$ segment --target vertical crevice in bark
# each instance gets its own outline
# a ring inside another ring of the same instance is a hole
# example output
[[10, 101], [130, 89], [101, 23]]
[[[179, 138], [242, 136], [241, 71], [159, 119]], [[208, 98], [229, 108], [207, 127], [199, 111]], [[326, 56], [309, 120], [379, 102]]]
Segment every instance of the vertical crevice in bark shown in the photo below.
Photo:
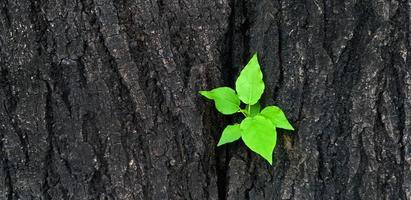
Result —
[[[393, 66], [390, 67], [393, 87], [386, 89], [390, 90], [391, 89], [397, 98], [394, 99], [395, 110], [398, 115], [397, 127], [399, 136], [394, 138], [397, 139], [393, 141], [395, 146], [400, 145], [398, 146], [399, 156], [395, 154], [393, 159], [397, 165], [396, 169], [399, 176], [401, 176], [397, 182], [393, 189], [398, 191], [400, 198], [405, 199], [410, 198], [404, 186], [408, 184], [407, 179], [406, 171], [401, 170], [401, 165], [407, 166], [405, 155], [405, 146], [404, 139], [407, 135], [406, 126], [407, 122], [406, 115], [406, 109], [405, 105], [407, 102], [406, 94], [403, 83], [407, 82], [407, 78], [406, 74], [408, 66], [406, 51], [410, 52], [409, 40], [407, 36], [409, 32], [410, 23], [404, 23], [409, 17], [411, 12], [406, 2], [399, 2], [399, 5], [393, 25], [397, 31], [390, 35], [393, 37], [399, 36], [401, 40], [394, 40], [390, 47], [391, 47], [391, 54], [393, 61]], [[395, 133], [397, 131], [388, 129], [396, 127], [387, 127], [386, 130]]]
[[256, 49], [250, 49], [250, 23], [250, 16], [252, 16], [252, 15], [249, 11], [248, 6], [254, 2], [252, 2], [241, 0], [237, 0], [241, 2], [240, 4], [241, 8], [240, 10], [242, 19], [240, 27], [240, 31], [243, 38], [242, 43], [243, 41], [243, 46], [242, 52], [243, 54], [241, 58], [242, 62], [241, 66], [240, 64], [238, 69], [240, 72], [242, 68], [246, 63], [252, 55], [254, 53], [258, 50]]
[[280, 88], [283, 86], [284, 78], [283, 62], [282, 53], [283, 40], [282, 37], [282, 0], [278, 0], [278, 10], [276, 15], [277, 29], [278, 40], [277, 52], [277, 56], [279, 64], [278, 63], [279, 71], [279, 78], [277, 83], [274, 89], [273, 97], [274, 101], [277, 99]]
[[[0, 106], [2, 106], [4, 113], [2, 113], [2, 120], [7, 121], [12, 129], [9, 129], [9, 131], [15, 130], [15, 126], [13, 126], [12, 121], [12, 112], [16, 109], [17, 100], [12, 90], [12, 83], [11, 83], [9, 71], [3, 63], [1, 66], [0, 83], [2, 91], [1, 94], [5, 96], [2, 103]], [[1, 131], [0, 148], [3, 160], [3, 165], [2, 167], [4, 171], [4, 186], [8, 188], [2, 189], [2, 190], [8, 192], [2, 196], [7, 198], [7, 200], [12, 200], [18, 197], [14, 190], [14, 185], [11, 173], [10, 171], [14, 169], [10, 166], [8, 156], [5, 150], [4, 143], [6, 140], [5, 136], [6, 132]], [[6, 131], [6, 129], [3, 130]]]
[[221, 57], [222, 57], [224, 61], [223, 62], [224, 67], [221, 69], [226, 69], [221, 71], [224, 84], [232, 86], [232, 85], [235, 81], [235, 75], [234, 75], [237, 71], [236, 72], [235, 67], [233, 61], [234, 54], [236, 50], [234, 47], [234, 35], [236, 30], [235, 29], [235, 20], [236, 20], [235, 16], [237, 12], [236, 5], [237, 0], [230, 0], [229, 3], [230, 8], [229, 23], [227, 31], [224, 36], [225, 41], [224, 44], [224, 52]]
[[13, 185], [10, 173], [9, 168], [8, 160], [6, 159], [5, 158], [4, 167], [4, 171], [6, 172], [5, 179], [5, 184], [7, 188], [7, 193], [5, 195], [7, 199], [8, 200], [12, 200], [14, 197]]
[[[224, 36], [224, 51], [221, 56], [222, 60], [223, 60], [221, 70], [222, 80], [221, 84], [234, 88], [234, 84], [237, 71], [235, 67], [234, 58], [234, 54], [236, 50], [234, 47], [234, 38], [236, 33], [235, 24], [236, 16], [237, 12], [236, 4], [237, 0], [231, 0], [228, 2], [230, 10], [230, 14], [228, 20], [228, 27], [226, 32]], [[227, 172], [231, 156], [230, 150], [231, 150], [230, 146], [226, 145], [221, 147], [215, 147], [215, 155], [217, 174], [218, 200], [226, 200], [227, 198], [228, 177]], [[228, 117], [229, 119], [223, 121], [229, 123], [233, 122], [234, 117]], [[219, 136], [217, 134], [216, 141], [219, 141]], [[213, 115], [217, 115], [214, 112]]]
[[48, 134], [47, 139], [48, 149], [45, 157], [44, 166], [44, 179], [43, 183], [42, 188], [43, 195], [45, 199], [52, 199], [52, 197], [48, 194], [50, 186], [52, 183], [49, 181], [54, 179], [56, 175], [52, 173], [53, 151], [53, 135], [54, 137], [53, 130], [53, 120], [52, 95], [52, 91], [51, 87], [48, 82], [45, 81], [45, 82], [47, 89], [45, 108], [45, 120], [47, 132]]
[[2, 177], [4, 181], [4, 184], [1, 185], [5, 187], [6, 188], [2, 188], [3, 193], [4, 192], [1, 196], [8, 200], [12, 200], [13, 198], [14, 191], [13, 190], [13, 185], [10, 173], [9, 164], [6, 153], [4, 151], [4, 144], [3, 142], [4, 138], [4, 134], [1, 134], [0, 147], [0, 154], [2, 157], [2, 163], [1, 161], [3, 173], [1, 174], [5, 177]]
[[333, 55], [331, 47], [329, 43], [333, 38], [330, 37], [328, 31], [328, 27], [330, 23], [329, 20], [328, 20], [331, 15], [328, 13], [330, 8], [332, 9], [333, 8], [327, 5], [331, 4], [332, 6], [333, 2], [325, 0], [322, 0], [322, 2], [321, 4], [323, 13], [322, 14], [323, 17], [322, 22], [322, 29], [323, 39], [322, 46], [325, 50], [328, 56], [331, 60], [334, 65], [335, 65], [334, 55]]
[[[2, 193], [0, 196], [1, 198], [5, 198], [5, 200], [13, 200], [13, 185], [12, 180], [10, 174], [10, 168], [8, 158], [4, 148], [6, 127], [4, 127], [4, 123], [0, 123], [3, 127], [0, 127], [0, 163], [1, 167], [0, 168], [1, 172], [0, 181], [0, 190]], [[0, 72], [0, 95], [3, 97], [0, 97], [0, 107], [1, 105], [0, 111], [4, 111], [5, 113], [0, 113], [0, 120], [4, 120], [8, 117], [6, 116], [7, 111], [8, 103], [6, 99], [7, 97], [7, 91], [9, 91], [8, 74], [7, 69], [3, 69], [4, 64], [0, 59], [0, 67], [1, 65]], [[0, 46], [0, 54], [1, 52], [1, 48]]]

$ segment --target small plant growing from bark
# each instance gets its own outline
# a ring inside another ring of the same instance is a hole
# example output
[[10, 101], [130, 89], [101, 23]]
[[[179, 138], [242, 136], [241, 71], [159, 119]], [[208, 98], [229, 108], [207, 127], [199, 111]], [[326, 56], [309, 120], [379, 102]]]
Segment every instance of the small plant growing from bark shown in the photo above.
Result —
[[[276, 128], [280, 128], [288, 130], [294, 130], [281, 109], [276, 106], [268, 106], [261, 110], [259, 101], [264, 91], [265, 87], [262, 74], [256, 52], [251, 59], [241, 72], [235, 83], [236, 91], [229, 87], [219, 87], [209, 91], [200, 91], [200, 94], [209, 99], [214, 100], [216, 109], [224, 115], [229, 115], [237, 113], [242, 113], [245, 117], [240, 124], [229, 125], [224, 129], [217, 146], [233, 142], [241, 138], [248, 148], [260, 155], [272, 165], [272, 154], [276, 144], [277, 138]], [[244, 110], [240, 106], [242, 101], [245, 105]]]

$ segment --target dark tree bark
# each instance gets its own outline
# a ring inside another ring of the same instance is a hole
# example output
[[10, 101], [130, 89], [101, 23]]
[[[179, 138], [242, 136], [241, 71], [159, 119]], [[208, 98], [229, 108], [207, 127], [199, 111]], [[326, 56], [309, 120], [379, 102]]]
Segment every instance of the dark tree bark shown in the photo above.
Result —
[[[226, 199], [230, 200], [251, 199], [290, 199], [307, 200], [330, 199], [411, 199], [411, 0], [349, 0], [343, 1], [311, 0], [224, 0], [208, 1], [186, 0], [0, 0], [0, 200], [51, 199], [134, 199], [149, 200], [172, 199]], [[239, 142], [216, 148], [222, 129], [240, 118], [217, 114], [212, 103], [200, 97], [198, 91], [224, 85], [233, 86], [239, 71], [254, 52], [258, 52], [264, 74], [266, 88], [262, 103], [280, 105], [296, 128], [295, 132], [279, 132], [274, 166], [270, 166]]]

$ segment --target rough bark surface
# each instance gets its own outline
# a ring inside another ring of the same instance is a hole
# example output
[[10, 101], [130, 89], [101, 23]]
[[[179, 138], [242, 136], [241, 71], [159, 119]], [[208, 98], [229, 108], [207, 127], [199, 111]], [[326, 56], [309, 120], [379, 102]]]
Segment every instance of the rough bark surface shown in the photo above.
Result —
[[[209, 0], [0, 0], [0, 200], [127, 199], [145, 200], [180, 199], [225, 199], [229, 200], [250, 199], [316, 200], [321, 199], [411, 199], [411, 0], [352, 0], [338, 1], [316, 0]], [[295, 132], [279, 132], [279, 144], [275, 151], [276, 164], [272, 167], [238, 142], [217, 149], [216, 144], [223, 128], [239, 118], [219, 115], [215, 110], [212, 103], [200, 97], [196, 91], [224, 85], [233, 86], [238, 73], [253, 52], [258, 52], [265, 77], [266, 87], [263, 103], [280, 105], [296, 128]]]

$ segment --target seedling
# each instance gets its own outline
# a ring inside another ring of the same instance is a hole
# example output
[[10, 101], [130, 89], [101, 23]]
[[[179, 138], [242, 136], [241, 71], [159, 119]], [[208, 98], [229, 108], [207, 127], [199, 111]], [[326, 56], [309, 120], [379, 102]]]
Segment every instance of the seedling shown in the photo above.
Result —
[[[260, 155], [272, 165], [272, 154], [276, 145], [277, 137], [276, 127], [288, 130], [294, 130], [281, 109], [276, 106], [268, 106], [261, 110], [259, 101], [264, 91], [265, 87], [262, 75], [256, 52], [251, 59], [241, 72], [235, 83], [236, 91], [228, 87], [219, 87], [209, 91], [200, 91], [200, 94], [209, 99], [214, 100], [216, 109], [224, 115], [229, 115], [237, 113], [242, 113], [245, 117], [240, 124], [229, 125], [224, 129], [221, 137], [217, 145], [218, 146], [233, 142], [241, 138], [248, 148]], [[240, 106], [242, 101], [245, 105], [244, 110]]]

